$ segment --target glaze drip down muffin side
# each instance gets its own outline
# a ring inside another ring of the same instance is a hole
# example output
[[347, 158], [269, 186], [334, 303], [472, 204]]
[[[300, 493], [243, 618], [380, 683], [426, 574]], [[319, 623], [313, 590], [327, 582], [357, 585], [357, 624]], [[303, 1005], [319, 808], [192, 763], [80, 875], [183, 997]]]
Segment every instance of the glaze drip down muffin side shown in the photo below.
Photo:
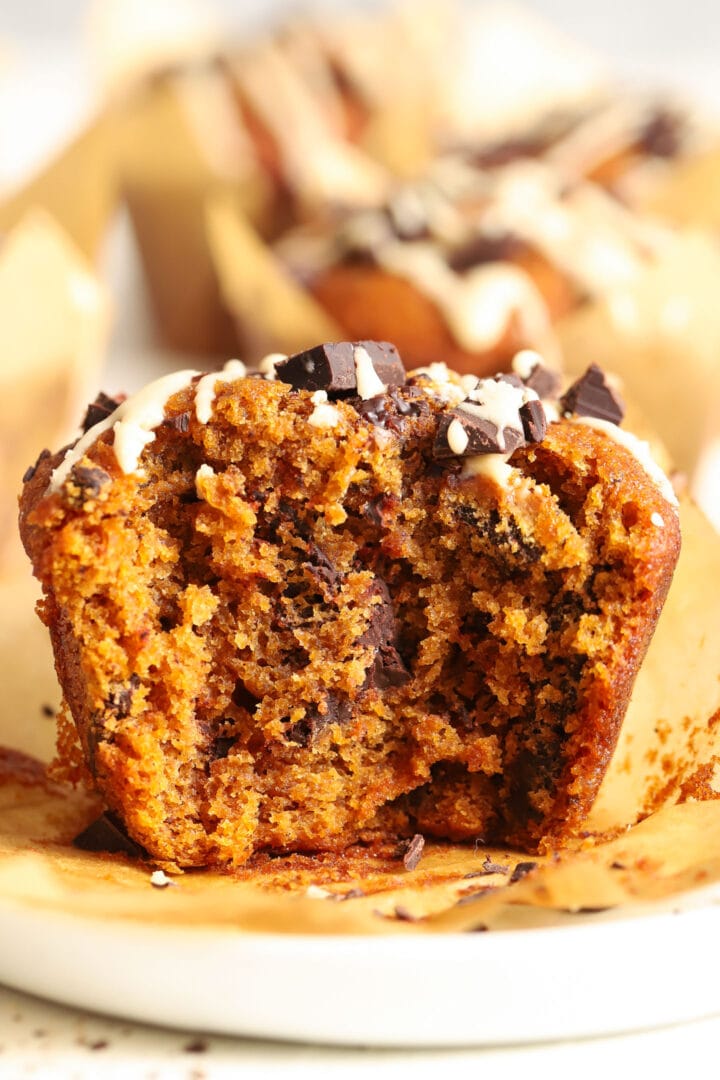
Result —
[[[612, 395], [599, 372], [546, 410], [532, 387], [542, 368], [485, 380], [455, 376], [442, 365], [406, 376], [394, 347], [367, 341], [318, 347], [277, 366], [276, 378], [245, 374], [237, 362], [220, 374], [176, 373], [121, 404], [105, 399], [88, 418], [89, 430], [68, 454], [45, 455], [28, 474], [21, 503], [21, 533], [45, 594], [39, 610], [52, 635], [58, 673], [80, 742], [87, 777], [133, 838], [155, 858], [180, 866], [241, 864], [256, 851], [328, 851], [421, 832], [439, 837], [510, 843], [528, 851], [553, 849], [580, 833], [614, 748], [633, 682], [671, 580], [681, 541], [672, 495], [633, 450], [632, 436], [613, 437]], [[68, 725], [59, 738], [68, 773], [78, 772]]]

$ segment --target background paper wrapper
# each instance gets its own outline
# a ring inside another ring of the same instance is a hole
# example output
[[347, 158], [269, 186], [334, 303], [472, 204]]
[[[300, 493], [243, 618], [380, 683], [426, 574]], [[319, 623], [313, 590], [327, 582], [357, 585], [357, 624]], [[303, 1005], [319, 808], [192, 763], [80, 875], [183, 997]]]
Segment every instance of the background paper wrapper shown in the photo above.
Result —
[[34, 177], [14, 191], [0, 192], [0, 234], [16, 226], [29, 211], [41, 207], [58, 222], [83, 255], [94, 264], [100, 256], [112, 217], [117, 207], [119, 195], [117, 164], [117, 118], [112, 110], [107, 110], [86, 127], [71, 143], [49, 161]]
[[106, 292], [73, 242], [47, 213], [37, 210], [27, 213], [7, 235], [0, 249], [0, 576], [26, 564], [17, 533], [17, 502], [23, 474], [43, 447], [57, 447], [75, 435], [86, 402], [93, 393], [109, 330], [110, 305]]
[[258, 360], [270, 352], [292, 354], [312, 346], [321, 341], [337, 341], [343, 338], [342, 330], [303, 287], [294, 281], [271, 250], [263, 241], [231, 196], [218, 196], [208, 201], [206, 208], [206, 228], [213, 260], [227, 308], [232, 312], [238, 326], [238, 333], [244, 342], [244, 355], [251, 360]]
[[637, 404], [667, 446], [674, 467], [688, 474], [692, 492], [713, 522], [720, 528], [720, 515], [716, 495], [720, 472], [720, 250], [712, 238], [690, 230], [674, 238], [656, 264], [618, 294], [582, 308], [560, 321], [556, 328], [563, 348], [566, 369], [570, 375], [580, 374], [592, 361], [618, 374], [631, 401]]

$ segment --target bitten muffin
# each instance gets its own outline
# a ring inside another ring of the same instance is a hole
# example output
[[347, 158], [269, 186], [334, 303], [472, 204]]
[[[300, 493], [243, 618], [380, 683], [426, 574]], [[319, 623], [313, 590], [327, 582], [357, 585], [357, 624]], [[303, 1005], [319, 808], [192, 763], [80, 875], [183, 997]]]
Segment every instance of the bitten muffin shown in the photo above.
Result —
[[520, 354], [515, 374], [486, 379], [453, 376], [443, 365], [407, 376], [394, 346], [375, 342], [344, 342], [315, 348], [276, 364], [269, 377], [246, 375], [236, 361], [219, 374], [174, 373], [119, 404], [103, 399], [90, 408], [84, 436], [66, 452], [42, 458], [25, 483], [20, 530], [45, 594], [39, 610], [52, 635], [57, 668], [72, 718], [60, 728], [60, 751], [67, 775], [85, 775], [132, 838], [155, 858], [177, 866], [239, 865], [257, 851], [328, 851], [422, 832], [455, 840], [503, 841], [529, 851], [560, 846], [580, 832], [612, 754], [634, 679], [669, 587], [681, 540], [671, 488], [634, 439], [616, 426], [623, 412], [599, 369], [593, 368], [545, 412], [554, 381], [532, 355]]

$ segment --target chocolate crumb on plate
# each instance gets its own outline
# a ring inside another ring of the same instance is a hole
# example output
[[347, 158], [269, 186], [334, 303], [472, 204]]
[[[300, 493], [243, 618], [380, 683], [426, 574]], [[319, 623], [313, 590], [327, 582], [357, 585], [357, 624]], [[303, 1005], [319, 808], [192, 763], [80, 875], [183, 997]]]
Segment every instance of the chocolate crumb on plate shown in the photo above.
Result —
[[529, 874], [537, 868], [538, 863], [533, 861], [526, 861], [517, 863], [510, 878], [510, 885], [520, 880]]
[[622, 421], [624, 414], [624, 407], [619, 397], [608, 381], [605, 374], [597, 364], [591, 364], [583, 375], [573, 383], [560, 399], [561, 411], [566, 415], [574, 414], [602, 420], [617, 424]]
[[407, 871], [412, 871], [416, 869], [422, 857], [425, 844], [425, 840], [423, 834], [416, 833], [409, 842], [403, 858], [403, 862], [404, 866]]
[[207, 1040], [203, 1038], [197, 1038], [187, 1043], [183, 1047], [183, 1052], [188, 1053], [206, 1053], [209, 1049], [209, 1044]]

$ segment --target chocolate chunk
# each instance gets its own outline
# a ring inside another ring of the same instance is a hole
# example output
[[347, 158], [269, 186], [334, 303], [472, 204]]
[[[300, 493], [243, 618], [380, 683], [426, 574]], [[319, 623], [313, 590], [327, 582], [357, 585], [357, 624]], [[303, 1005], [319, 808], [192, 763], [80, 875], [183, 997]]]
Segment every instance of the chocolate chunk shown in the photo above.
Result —
[[425, 844], [424, 836], [420, 833], [416, 833], [409, 842], [403, 856], [403, 865], [407, 871], [412, 871], [416, 869], [422, 857]]
[[138, 676], [134, 674], [129, 679], [128, 686], [122, 687], [112, 691], [109, 696], [106, 703], [107, 711], [112, 713], [119, 719], [124, 719], [130, 714], [134, 692], [140, 685], [140, 680]]
[[111, 482], [111, 477], [106, 471], [98, 467], [89, 467], [77, 465], [71, 471], [71, 480], [79, 487], [82, 498], [89, 499], [97, 497], [105, 485]]
[[479, 235], [474, 237], [462, 246], [451, 252], [448, 258], [448, 266], [455, 272], [461, 274], [476, 266], [491, 262], [512, 260], [522, 253], [526, 245], [517, 237], [510, 233], [503, 233], [494, 236], [490, 235]]
[[97, 397], [87, 408], [85, 416], [82, 424], [83, 433], [109, 417], [125, 399], [124, 394], [114, 398], [101, 392]]
[[173, 417], [169, 418], [164, 422], [166, 426], [171, 427], [180, 433], [187, 433], [190, 426], [190, 413], [186, 411]]
[[500, 373], [494, 377], [494, 381], [506, 383], [519, 389], [524, 388], [525, 384], [520, 376], [514, 373], [511, 372], [507, 373]]
[[120, 853], [128, 855], [134, 858], [147, 858], [147, 853], [142, 847], [129, 837], [121, 821], [110, 811], [105, 811], [101, 816], [78, 835], [72, 842], [73, 846], [83, 851], [92, 852]]
[[544, 439], [547, 429], [547, 421], [544, 409], [541, 402], [537, 400], [530, 400], [520, 407], [519, 412], [525, 438], [528, 444], [539, 443]]
[[357, 382], [355, 362], [355, 349], [359, 346], [366, 350], [375, 372], [379, 378], [387, 387], [402, 385], [405, 381], [405, 370], [395, 346], [386, 342], [362, 341], [327, 343], [294, 355], [276, 365], [277, 379], [287, 382], [295, 389], [304, 389], [310, 391], [325, 390], [331, 398], [352, 394], [357, 388]]
[[[439, 459], [473, 456], [483, 454], [510, 454], [525, 442], [522, 430], [504, 427], [501, 440], [497, 425], [492, 421], [460, 407], [443, 414], [440, 418], [433, 447], [433, 455]], [[448, 432], [453, 421], [457, 421], [467, 437], [467, 444], [459, 454], [451, 448], [448, 439]]]
[[561, 385], [561, 379], [558, 373], [538, 362], [531, 370], [529, 375], [524, 380], [524, 384], [530, 389], [534, 390], [540, 399], [557, 399]]
[[213, 741], [209, 751], [209, 757], [211, 761], [226, 759], [236, 740], [236, 736], [218, 736]]
[[530, 861], [519, 862], [515, 867], [510, 878], [510, 885], [520, 880], [536, 869], [538, 865], [536, 862]]
[[566, 392], [560, 399], [561, 409], [565, 415], [573, 414], [595, 418], [619, 425], [624, 415], [624, 407], [618, 396], [609, 384], [603, 370], [593, 363], [587, 370]]
[[371, 608], [370, 619], [367, 629], [359, 639], [360, 644], [373, 646], [376, 651], [367, 672], [364, 685], [365, 689], [386, 689], [392, 686], [404, 685], [412, 677], [395, 646], [397, 634], [397, 625], [388, 588], [382, 579], [376, 578], [370, 588], [370, 596], [378, 596], [381, 600]]
[[350, 393], [357, 388], [354, 358], [354, 345], [350, 342], [339, 342], [319, 345], [313, 348], [291, 356], [287, 359], [276, 364], [276, 374], [278, 379], [289, 383], [295, 389], [305, 389], [310, 391], [325, 390], [328, 394], [338, 395]]
[[342, 699], [335, 693], [330, 691], [325, 698], [326, 710], [323, 714], [317, 709], [310, 710], [303, 718], [292, 725], [285, 731], [285, 739], [304, 748], [312, 743], [325, 728], [334, 723], [345, 723], [350, 719], [351, 711], [351, 703], [346, 699]]
[[315, 544], [310, 542], [308, 546], [308, 566], [313, 577], [326, 585], [332, 592], [336, 591], [342, 576], [326, 554]]
[[677, 157], [680, 152], [682, 144], [682, 131], [684, 124], [684, 119], [680, 113], [667, 109], [660, 108], [649, 118], [639, 137], [638, 144], [641, 150], [652, 156], [671, 159]]
[[51, 456], [51, 453], [49, 449], [43, 449], [40, 453], [34, 465], [29, 466], [23, 475], [22, 482], [25, 483], [29, 482], [34, 476], [40, 463], [47, 458]]
[[368, 670], [364, 685], [364, 689], [373, 688], [380, 690], [404, 685], [411, 679], [411, 675], [396, 648], [391, 645], [383, 645], [378, 648], [371, 666]]

